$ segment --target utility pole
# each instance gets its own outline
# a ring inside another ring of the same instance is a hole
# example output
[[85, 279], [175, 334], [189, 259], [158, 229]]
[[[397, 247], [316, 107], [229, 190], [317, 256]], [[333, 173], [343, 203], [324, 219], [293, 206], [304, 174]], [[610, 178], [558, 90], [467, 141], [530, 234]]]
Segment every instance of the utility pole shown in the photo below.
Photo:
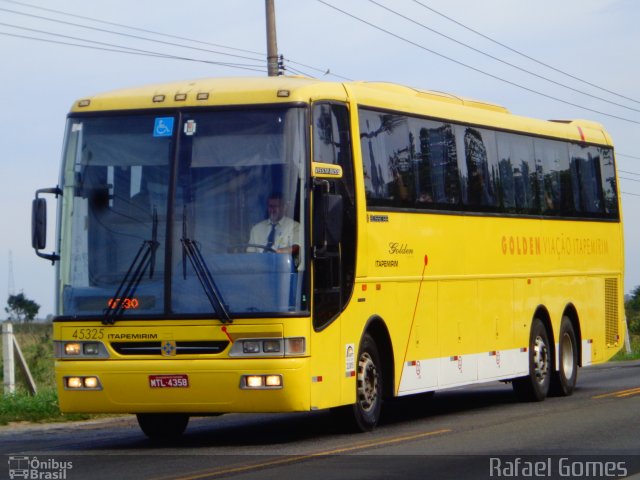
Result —
[[267, 58], [268, 76], [278, 76], [279, 74], [278, 57], [276, 35], [274, 0], [265, 0], [266, 12], [266, 22], [267, 44]]

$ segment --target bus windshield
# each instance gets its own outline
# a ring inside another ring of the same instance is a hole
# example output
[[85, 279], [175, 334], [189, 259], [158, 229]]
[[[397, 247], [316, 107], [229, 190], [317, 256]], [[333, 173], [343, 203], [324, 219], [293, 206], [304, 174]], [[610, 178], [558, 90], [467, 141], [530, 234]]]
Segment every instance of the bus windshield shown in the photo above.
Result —
[[228, 321], [237, 316], [249, 317], [307, 312], [307, 294], [303, 290], [306, 272], [305, 224], [306, 142], [304, 108], [267, 108], [123, 115], [71, 117], [68, 124], [61, 182], [63, 193], [60, 240], [58, 316], [107, 316], [117, 305], [120, 318], [168, 315], [200, 316]]

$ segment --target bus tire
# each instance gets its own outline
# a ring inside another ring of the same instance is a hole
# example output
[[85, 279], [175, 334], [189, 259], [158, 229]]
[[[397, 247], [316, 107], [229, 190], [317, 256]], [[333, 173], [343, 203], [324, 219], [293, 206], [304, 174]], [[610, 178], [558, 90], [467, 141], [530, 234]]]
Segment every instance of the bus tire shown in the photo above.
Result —
[[549, 391], [552, 373], [552, 359], [551, 346], [548, 333], [542, 321], [538, 318], [534, 318], [531, 328], [528, 352], [529, 362], [529, 374], [524, 377], [514, 379], [513, 384], [513, 388], [518, 398], [524, 401], [541, 401], [545, 399]]
[[578, 352], [577, 339], [574, 328], [568, 316], [563, 316], [561, 323], [559, 339], [558, 370], [553, 372], [551, 388], [553, 395], [560, 396], [568, 396], [572, 394], [575, 388], [577, 379], [578, 363]]
[[142, 413], [136, 415], [139, 426], [146, 436], [154, 440], [172, 440], [182, 435], [186, 428], [189, 420], [189, 415], [176, 413]]
[[364, 432], [373, 430], [379, 421], [382, 406], [383, 388], [383, 381], [380, 357], [376, 343], [369, 334], [365, 334], [362, 339], [359, 349], [356, 376], [356, 403], [352, 406], [353, 412], [353, 417], [357, 430]]

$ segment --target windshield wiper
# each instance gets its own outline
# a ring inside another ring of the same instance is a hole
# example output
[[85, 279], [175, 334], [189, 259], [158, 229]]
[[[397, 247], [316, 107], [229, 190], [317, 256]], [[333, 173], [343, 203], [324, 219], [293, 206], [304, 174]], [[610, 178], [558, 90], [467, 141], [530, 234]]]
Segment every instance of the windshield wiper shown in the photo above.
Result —
[[127, 272], [121, 282], [112, 299], [109, 300], [108, 305], [105, 309], [102, 323], [106, 325], [111, 325], [122, 316], [125, 310], [125, 306], [130, 299], [134, 297], [137, 288], [145, 274], [148, 268], [150, 269], [149, 278], [153, 278], [155, 270], [156, 253], [159, 243], [157, 240], [157, 226], [158, 222], [157, 211], [154, 207], [153, 215], [152, 232], [152, 239], [143, 241]]
[[186, 280], [186, 257], [188, 257], [195, 271], [197, 277], [210, 303], [218, 316], [223, 323], [231, 323], [232, 319], [225, 304], [221, 293], [215, 282], [211, 273], [196, 241], [192, 240], [187, 236], [186, 217], [186, 206], [183, 215], [183, 234], [181, 240], [183, 251], [183, 276]]

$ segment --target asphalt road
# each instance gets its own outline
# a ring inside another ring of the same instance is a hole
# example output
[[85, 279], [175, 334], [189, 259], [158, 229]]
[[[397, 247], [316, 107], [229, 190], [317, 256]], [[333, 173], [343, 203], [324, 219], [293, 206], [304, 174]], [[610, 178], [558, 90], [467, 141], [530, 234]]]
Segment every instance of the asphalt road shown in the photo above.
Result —
[[7, 461], [0, 468], [0, 478], [25, 473], [29, 478], [151, 480], [228, 478], [241, 479], [380, 479], [599, 478], [640, 478], [640, 361], [600, 365], [581, 370], [574, 395], [567, 398], [549, 398], [540, 403], [518, 403], [509, 386], [498, 383], [437, 393], [434, 397], [422, 396], [404, 398], [388, 403], [380, 426], [370, 434], [346, 433], [328, 412], [270, 415], [225, 415], [220, 417], [192, 419], [184, 437], [172, 444], [155, 444], [142, 435], [133, 416], [67, 424], [47, 425], [16, 425], [0, 428], [0, 451]]

